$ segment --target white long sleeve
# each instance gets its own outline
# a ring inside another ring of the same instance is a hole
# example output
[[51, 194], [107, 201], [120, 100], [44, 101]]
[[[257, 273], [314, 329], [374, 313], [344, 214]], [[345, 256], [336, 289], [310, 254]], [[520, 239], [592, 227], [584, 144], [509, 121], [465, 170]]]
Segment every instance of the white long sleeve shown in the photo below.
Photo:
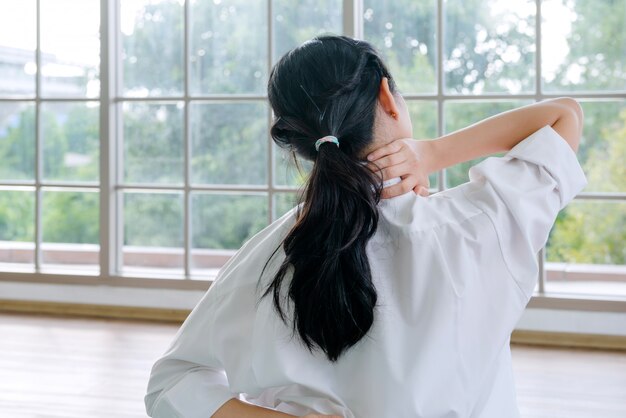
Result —
[[546, 243], [559, 211], [565, 207], [587, 184], [587, 180], [572, 148], [550, 125], [546, 125], [520, 142], [500, 158], [489, 157], [469, 169], [470, 182], [461, 185], [470, 201], [486, 213], [493, 222], [498, 236], [505, 261], [516, 281], [528, 297], [532, 294], [537, 276], [537, 253]]
[[145, 399], [146, 410], [149, 416], [157, 418], [209, 418], [229, 399], [239, 397], [236, 393], [230, 392], [229, 383], [222, 365], [216, 356], [217, 347], [221, 342], [215, 335], [215, 322], [219, 299], [215, 298], [216, 289], [210, 289], [185, 321], [165, 354], [153, 365]]
[[[145, 402], [149, 416], [164, 418], [208, 418], [228, 400], [239, 396], [242, 400], [298, 416], [310, 414], [339, 415], [345, 418], [518, 418], [509, 345], [510, 335], [530, 298], [537, 279], [537, 251], [544, 245], [559, 211], [586, 185], [586, 178], [570, 146], [548, 125], [519, 143], [504, 156], [487, 158], [469, 170], [470, 182], [424, 197], [411, 192], [379, 202], [379, 224], [375, 236], [367, 243], [367, 254], [378, 297], [373, 323], [366, 336], [332, 364], [319, 350], [310, 353], [297, 335], [293, 337], [290, 323], [284, 324], [276, 314], [271, 295], [261, 300], [256, 286], [260, 278], [263, 290], [285, 257], [283, 250], [276, 252], [263, 277], [259, 277], [266, 262], [296, 221], [296, 207], [247, 241], [219, 273], [212, 286], [182, 326], [168, 350], [153, 366]], [[285, 304], [288, 317], [292, 318], [292, 304]]]

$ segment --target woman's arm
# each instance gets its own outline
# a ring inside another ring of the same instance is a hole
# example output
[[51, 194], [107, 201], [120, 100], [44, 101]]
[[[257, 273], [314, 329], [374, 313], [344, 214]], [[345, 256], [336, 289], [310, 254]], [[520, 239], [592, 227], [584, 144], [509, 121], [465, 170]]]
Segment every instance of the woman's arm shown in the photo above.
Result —
[[546, 125], [550, 125], [569, 145], [576, 153], [582, 132], [583, 120], [582, 109], [576, 100], [568, 97], [562, 97], [531, 104], [495, 115], [469, 126], [433, 140], [416, 140], [408, 138], [397, 139], [371, 152], [367, 157], [370, 162], [367, 166], [375, 173], [382, 171], [383, 178], [403, 177], [401, 182], [383, 189], [381, 198], [391, 198], [412, 190], [422, 195], [428, 195], [429, 182], [427, 177], [432, 173], [463, 162], [501, 152], [508, 151], [523, 140]]
[[[293, 415], [288, 414], [273, 410], [243, 402], [237, 399], [231, 399], [213, 414], [211, 418], [277, 418], [298, 417]], [[324, 417], [333, 418], [341, 418], [340, 416], [334, 415], [320, 415], [310, 414], [303, 417], [304, 418], [320, 418]]]
[[573, 150], [577, 151], [579, 141], [582, 134], [582, 109], [576, 100], [567, 97], [563, 97], [531, 104], [495, 115], [474, 124], [431, 141], [427, 141], [431, 149], [426, 160], [428, 174], [453, 165], [492, 154], [507, 151], [534, 132], [546, 125], [550, 125], [566, 140]]
[[295, 416], [244, 402], [237, 399], [230, 399], [220, 408], [213, 414], [211, 418], [282, 418], [295, 417]]

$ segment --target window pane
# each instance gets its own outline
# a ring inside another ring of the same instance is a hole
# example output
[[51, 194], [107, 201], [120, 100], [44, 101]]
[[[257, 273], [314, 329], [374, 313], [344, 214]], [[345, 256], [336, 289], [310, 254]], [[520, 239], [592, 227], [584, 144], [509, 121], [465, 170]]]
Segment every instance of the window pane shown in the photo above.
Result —
[[35, 82], [36, 64], [35, 59], [36, 37], [36, 2], [32, 0], [23, 0], [21, 1], [6, 1], [0, 2], [0, 28], [4, 28], [0, 32], [0, 97], [23, 96], [23, 95], [34, 96], [35, 92]]
[[215, 250], [237, 250], [250, 238], [268, 225], [268, 198], [266, 194], [246, 195], [204, 193], [193, 193], [192, 198], [192, 227], [193, 231], [192, 246], [192, 265], [195, 270], [194, 274], [207, 275], [215, 272], [210, 270], [217, 267], [214, 260], [217, 255], [223, 255], [224, 251]]
[[623, 60], [626, 55], [626, 32], [624, 28], [626, 13], [626, 0], [578, 0], [574, 1], [556, 0], [543, 0], [542, 5], [542, 33], [551, 35], [542, 37], [542, 67], [543, 83], [545, 91], [626, 91], [626, 67]]
[[168, 274], [181, 275], [184, 262], [183, 235], [183, 193], [165, 192], [159, 193], [125, 192], [123, 197], [124, 201], [124, 238], [123, 255], [124, 261], [123, 270], [124, 274]]
[[183, 91], [184, 70], [183, 61], [184, 52], [183, 43], [184, 30], [183, 23], [183, 0], [124, 0], [120, 2], [122, 49], [124, 95], [137, 97], [171, 95], [180, 95]]
[[282, 216], [297, 205], [297, 200], [298, 196], [297, 193], [275, 193], [273, 196], [274, 213], [273, 220], [280, 218]]
[[581, 101], [584, 117], [583, 137], [577, 155], [588, 180], [588, 184], [583, 192], [626, 192], [626, 100], [618, 100], [616, 101]]
[[191, 104], [192, 154], [191, 160], [192, 179], [193, 183], [218, 184], [267, 184], [267, 151], [268, 145], [267, 106], [264, 102], [250, 103], [221, 103]]
[[364, 0], [364, 38], [372, 43], [382, 54], [402, 93], [433, 93], [436, 89], [436, 1], [400, 1], [386, 2], [371, 0]]
[[626, 201], [592, 201], [575, 199], [559, 215], [549, 238], [546, 250], [547, 270], [548, 270], [546, 290], [552, 292], [579, 293], [585, 294], [626, 295], [626, 246]]
[[265, 94], [267, 78], [267, 1], [232, 0], [212, 1], [207, 0], [191, 0], [190, 75], [192, 94], [231, 93], [250, 93]]
[[147, 103], [125, 102], [123, 106], [124, 148], [124, 181], [132, 183], [182, 183], [184, 174], [183, 161], [184, 157], [183, 134], [183, 102], [164, 104], [166, 103]]
[[52, 189], [46, 189], [42, 194], [42, 216], [43, 240], [42, 249], [43, 261], [47, 268], [68, 268], [95, 271], [99, 270], [99, 194], [95, 191], [59, 191]]
[[13, 270], [17, 267], [33, 267], [34, 259], [34, 230], [35, 216], [34, 212], [35, 200], [35, 196], [34, 189], [26, 189], [17, 190], [13, 189], [9, 190], [6, 189], [0, 190], [0, 268], [4, 271], [9, 270]]
[[444, 58], [445, 88], [447, 92], [464, 94], [533, 92], [535, 88], [535, 25], [536, 8], [534, 0], [513, 0], [505, 2], [493, 0], [446, 0], [445, 5], [445, 15]]
[[35, 136], [35, 109], [33, 103], [7, 102], [5, 103], [0, 103], [0, 162], [0, 180], [25, 180], [34, 178]]
[[305, 184], [313, 166], [313, 162], [304, 159], [297, 155], [297, 167], [293, 160], [293, 156], [283, 149], [273, 143], [275, 167], [274, 184], [300, 187]]
[[[530, 103], [530, 101], [466, 101], [453, 101], [445, 103], [444, 109], [445, 121], [445, 132], [450, 133], [478, 122], [486, 118], [502, 112], [523, 106]], [[478, 163], [488, 157], [483, 157], [456, 165], [446, 170], [446, 187], [450, 188], [469, 181], [468, 172], [470, 167]], [[491, 156], [501, 156], [505, 153], [498, 153]]]
[[[413, 138], [417, 140], [434, 139], [437, 137], [437, 106], [436, 102], [430, 101], [412, 101], [410, 100], [406, 102], [409, 110], [409, 114], [412, 122], [413, 130]], [[437, 174], [436, 172], [429, 175], [430, 188], [435, 190], [438, 186], [437, 181]]]
[[87, 97], [94, 98], [99, 96], [99, 80], [100, 46], [99, 34], [100, 22], [100, 5], [98, 0], [41, 0], [41, 6], [42, 92], [43, 96], [68, 97]]
[[272, 4], [274, 29], [274, 50], [273, 63], [288, 51], [298, 46], [305, 41], [319, 34], [330, 32], [336, 34], [341, 34], [343, 29], [342, 20], [342, 0], [302, 0], [298, 2], [298, 7], [294, 7], [293, 0], [274, 0]]
[[42, 127], [41, 132], [43, 147], [44, 179], [49, 180], [76, 181], [97, 181], [99, 177], [99, 104], [91, 102], [46, 102], [41, 104], [41, 119]]

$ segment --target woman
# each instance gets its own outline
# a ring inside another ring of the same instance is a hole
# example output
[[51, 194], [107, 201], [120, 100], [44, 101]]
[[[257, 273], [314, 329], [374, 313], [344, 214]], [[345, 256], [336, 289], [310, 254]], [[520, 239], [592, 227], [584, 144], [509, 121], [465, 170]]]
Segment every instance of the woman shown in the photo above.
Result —
[[[148, 414], [154, 417], [276, 417], [328, 415], [355, 418], [486, 417], [518, 417], [508, 338], [533, 292], [537, 277], [537, 252], [545, 243], [558, 212], [588, 183], [575, 155], [582, 130], [582, 113], [577, 102], [568, 98], [549, 100], [508, 111], [434, 140], [411, 140], [412, 127], [407, 107], [383, 61], [369, 43], [344, 36], [318, 36], [284, 55], [271, 71], [268, 94], [275, 117], [270, 133], [277, 144], [314, 163], [300, 204], [246, 242], [221, 270], [213, 284], [182, 326], [167, 352], [153, 366], [145, 401]], [[506, 150], [504, 157], [486, 159], [469, 169], [469, 182], [428, 197], [428, 174], [465, 161]]]

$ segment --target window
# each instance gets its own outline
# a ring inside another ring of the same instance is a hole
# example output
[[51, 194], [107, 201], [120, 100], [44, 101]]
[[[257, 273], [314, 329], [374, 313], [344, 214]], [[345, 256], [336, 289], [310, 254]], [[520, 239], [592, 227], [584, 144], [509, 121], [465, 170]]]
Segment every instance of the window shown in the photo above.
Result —
[[[622, 29], [626, 12], [626, 1], [554, 0], [514, 0], [509, 2], [465, 0], [379, 2], [372, 0], [363, 0], [363, 15], [364, 38], [373, 42], [383, 53], [411, 109], [415, 138], [430, 138], [456, 130], [497, 113], [547, 98], [565, 96], [577, 97], [585, 113], [585, 128], [578, 155], [590, 183], [585, 190], [559, 214], [545, 249], [540, 252], [542, 271], [537, 291], [551, 295], [570, 294], [607, 297], [626, 297], [626, 170], [626, 72], [623, 67], [626, 34]], [[442, 190], [468, 181], [468, 169], [483, 158], [450, 167], [431, 179], [431, 184]]]
[[[626, 296], [626, 186], [623, 162], [626, 158], [626, 72], [623, 67], [625, 0], [515, 0], [511, 1], [445, 0], [379, 2], [372, 0], [302, 0], [297, 5], [287, 0], [30, 0], [0, 4], [0, 26], [10, 29], [0, 33], [0, 158], [5, 162], [0, 168], [0, 278], [68, 280], [103, 283], [183, 287], [205, 286], [242, 243], [291, 208], [311, 166], [306, 161], [301, 174], [288, 161], [288, 157], [272, 143], [268, 130], [272, 117], [265, 91], [270, 68], [282, 54], [314, 35], [325, 32], [342, 33], [370, 40], [383, 54], [409, 106], [416, 138], [434, 138], [505, 110], [550, 97], [573, 96], [581, 102], [585, 113], [585, 131], [578, 155], [590, 182], [585, 191], [560, 213], [545, 250], [540, 253], [542, 272], [537, 292], [548, 295], [571, 294], [617, 298]], [[467, 181], [467, 170], [479, 159], [431, 175], [433, 189], [442, 190]]]
[[0, 3], [0, 24], [4, 29], [0, 35], [0, 157], [3, 162], [0, 172], [0, 259], [3, 271], [39, 271], [75, 270], [81, 274], [94, 275], [99, 274], [99, 256], [100, 248], [99, 213], [100, 77], [99, 7], [96, 0], [72, 1], [32, 0], [12, 3]]

